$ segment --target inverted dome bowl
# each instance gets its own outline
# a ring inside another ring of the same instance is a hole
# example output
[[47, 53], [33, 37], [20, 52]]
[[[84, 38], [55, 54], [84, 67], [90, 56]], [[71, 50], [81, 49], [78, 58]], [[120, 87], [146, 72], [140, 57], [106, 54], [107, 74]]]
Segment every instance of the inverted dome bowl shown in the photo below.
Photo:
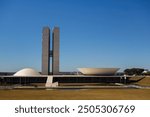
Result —
[[82, 74], [87, 75], [113, 75], [121, 68], [78, 68], [78, 69]]

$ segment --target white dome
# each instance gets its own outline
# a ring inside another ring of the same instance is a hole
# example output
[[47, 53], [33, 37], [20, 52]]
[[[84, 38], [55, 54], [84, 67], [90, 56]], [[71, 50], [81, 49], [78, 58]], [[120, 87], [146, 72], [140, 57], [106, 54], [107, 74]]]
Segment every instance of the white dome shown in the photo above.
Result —
[[24, 68], [26, 69], [23, 69], [15, 73], [14, 76], [39, 76], [40, 74], [40, 73], [33, 69], [29, 68]]

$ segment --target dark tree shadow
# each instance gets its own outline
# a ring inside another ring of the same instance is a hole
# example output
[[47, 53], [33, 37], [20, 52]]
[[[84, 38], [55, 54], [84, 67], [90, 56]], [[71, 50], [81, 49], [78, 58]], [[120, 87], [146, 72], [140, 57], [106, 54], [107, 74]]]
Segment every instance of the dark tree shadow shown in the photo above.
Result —
[[136, 80], [128, 79], [129, 84], [130, 83], [133, 83], [138, 82], [144, 79], [146, 77], [142, 77]]

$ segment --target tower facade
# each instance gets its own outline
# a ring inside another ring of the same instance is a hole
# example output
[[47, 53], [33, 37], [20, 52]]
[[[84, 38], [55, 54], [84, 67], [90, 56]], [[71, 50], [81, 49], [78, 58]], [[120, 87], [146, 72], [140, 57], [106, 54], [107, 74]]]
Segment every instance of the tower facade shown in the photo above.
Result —
[[52, 70], [53, 72], [51, 73], [55, 74], [59, 74], [59, 28], [58, 27], [54, 27], [52, 35], [52, 44], [53, 48], [52, 46], [53, 50], [52, 63]]
[[43, 32], [42, 37], [42, 74], [44, 75], [48, 75], [50, 70], [50, 65], [49, 67], [50, 61], [49, 55], [51, 54], [49, 54], [50, 50], [50, 31], [49, 27], [45, 27], [44, 26], [43, 30], [42, 34]]
[[[50, 31], [49, 27], [45, 27], [43, 28], [42, 43], [42, 74], [45, 75], [49, 75], [50, 73], [50, 68], [52, 68], [52, 72], [51, 74], [55, 75], [59, 74], [59, 37], [60, 39], [59, 35], [60, 37], [59, 33], [59, 29], [58, 27], [54, 27], [53, 31], [52, 32], [52, 41], [50, 38]], [[50, 48], [50, 43], [53, 43], [51, 44], [52, 46], [52, 51]], [[52, 64], [50, 64], [50, 59], [52, 60]]]

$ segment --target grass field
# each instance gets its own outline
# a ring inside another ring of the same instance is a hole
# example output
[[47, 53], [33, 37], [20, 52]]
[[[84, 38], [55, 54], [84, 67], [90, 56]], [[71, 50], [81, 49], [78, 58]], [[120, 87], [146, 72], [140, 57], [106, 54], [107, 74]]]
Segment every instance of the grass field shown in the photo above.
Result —
[[[147, 76], [142, 78], [141, 76], [141, 80], [139, 80], [140, 81], [133, 83], [141, 86], [150, 86], [150, 76]], [[131, 78], [136, 80], [137, 79], [138, 79], [137, 77], [133, 78], [135, 77]], [[140, 79], [140, 76], [139, 78]]]
[[150, 100], [150, 89], [88, 89], [86, 90], [0, 90], [0, 99], [3, 100], [3, 99], [6, 100], [6, 99], [9, 100], [41, 100], [148, 100], [146, 99]]

